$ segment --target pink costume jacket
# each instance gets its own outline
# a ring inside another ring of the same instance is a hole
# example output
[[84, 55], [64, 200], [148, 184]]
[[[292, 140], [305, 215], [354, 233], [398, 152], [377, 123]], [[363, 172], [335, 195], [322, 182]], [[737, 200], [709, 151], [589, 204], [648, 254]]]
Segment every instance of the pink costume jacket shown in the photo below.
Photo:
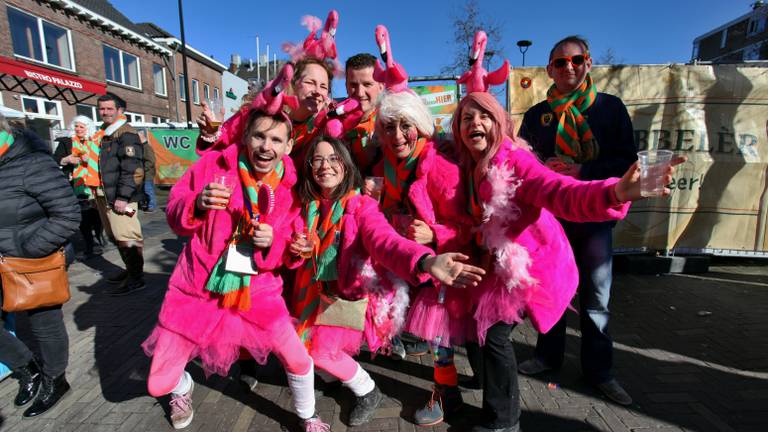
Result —
[[493, 253], [492, 270], [475, 290], [477, 334], [482, 344], [488, 328], [500, 320], [508, 323], [519, 322], [526, 313], [538, 331], [545, 333], [559, 320], [575, 293], [578, 283], [578, 273], [570, 245], [556, 217], [577, 222], [592, 222], [622, 219], [626, 214], [631, 204], [618, 202], [613, 189], [619, 179], [615, 178], [599, 181], [582, 182], [567, 176], [560, 175], [543, 166], [529, 150], [515, 147], [507, 138], [492, 160], [488, 173], [478, 186], [478, 196], [483, 209], [484, 221], [480, 227], [485, 247]]
[[252, 308], [244, 313], [234, 308], [221, 308], [219, 296], [204, 289], [212, 269], [226, 248], [237, 223], [245, 210], [242, 187], [235, 187], [227, 209], [195, 212], [196, 197], [216, 175], [226, 174], [238, 180], [237, 161], [240, 146], [232, 145], [220, 152], [210, 151], [194, 164], [172, 189], [168, 200], [167, 219], [170, 226], [177, 235], [191, 237], [181, 253], [169, 281], [169, 288], [161, 309], [157, 326], [145, 345], [145, 349], [150, 353], [158, 339], [168, 332], [196, 345], [191, 357], [201, 356], [206, 370], [226, 375], [230, 365], [237, 359], [241, 346], [249, 350], [256, 360], [263, 361], [272, 349], [274, 332], [294, 327], [282, 296], [283, 281], [276, 271], [284, 264], [287, 246], [294, 230], [301, 226], [300, 209], [291, 188], [296, 182], [296, 173], [289, 156], [284, 156], [285, 172], [281, 183], [275, 192], [275, 205], [272, 213], [261, 216], [261, 222], [272, 226], [274, 234], [272, 246], [267, 250], [256, 250], [253, 258], [260, 274], [251, 277]]
[[[348, 201], [342, 221], [342, 229], [337, 263], [338, 277], [338, 297], [348, 300], [357, 300], [365, 297], [369, 298], [364, 333], [371, 352], [375, 352], [401, 331], [409, 301], [407, 283], [418, 284], [429, 280], [430, 276], [417, 270], [417, 261], [425, 254], [433, 255], [432, 249], [405, 239], [391, 227], [378, 207], [378, 203], [368, 196], [356, 195]], [[315, 325], [312, 346], [329, 351], [341, 350], [353, 354], [358, 351], [362, 335], [357, 331], [336, 327]]]
[[[454, 252], [468, 252], [467, 245], [471, 239], [471, 229], [473, 222], [466, 211], [467, 201], [464, 184], [461, 179], [460, 168], [437, 151], [433, 142], [427, 142], [419, 159], [416, 171], [416, 178], [410, 186], [408, 197], [415, 211], [413, 216], [425, 222], [435, 233], [435, 249], [437, 253]], [[437, 303], [439, 287], [425, 286], [420, 289], [412, 303], [405, 330], [431, 342], [437, 337], [446, 345], [452, 342], [458, 344], [463, 343], [469, 330], [473, 333], [474, 327], [469, 315], [471, 309], [467, 290], [448, 288], [443, 306]], [[383, 161], [375, 169], [378, 175], [383, 175]]]

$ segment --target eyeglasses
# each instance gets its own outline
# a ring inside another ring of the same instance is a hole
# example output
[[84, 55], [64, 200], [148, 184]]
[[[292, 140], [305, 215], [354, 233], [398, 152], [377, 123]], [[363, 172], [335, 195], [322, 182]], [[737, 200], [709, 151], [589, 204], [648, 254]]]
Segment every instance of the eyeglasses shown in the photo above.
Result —
[[325, 161], [333, 168], [337, 168], [341, 166], [342, 162], [341, 158], [338, 155], [334, 154], [327, 157], [318, 156], [314, 157], [310, 160], [310, 164], [313, 169], [320, 169], [323, 165]]
[[386, 123], [383, 125], [384, 133], [388, 135], [392, 136], [396, 135], [398, 128], [402, 133], [406, 138], [412, 130], [415, 130], [415, 126], [406, 122], [394, 121], [392, 122]]
[[567, 63], [571, 63], [575, 67], [580, 66], [586, 62], [590, 57], [588, 53], [571, 56], [565, 56], [556, 58], [551, 60], [550, 64], [559, 69], [565, 67]]

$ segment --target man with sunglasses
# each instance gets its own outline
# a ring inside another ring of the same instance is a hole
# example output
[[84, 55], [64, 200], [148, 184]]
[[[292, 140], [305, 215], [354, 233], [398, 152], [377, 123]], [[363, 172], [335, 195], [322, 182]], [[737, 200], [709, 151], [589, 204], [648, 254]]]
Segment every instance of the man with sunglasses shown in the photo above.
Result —
[[[583, 180], [595, 180], [621, 176], [637, 158], [631, 121], [623, 102], [616, 96], [598, 92], [590, 74], [592, 64], [587, 41], [577, 36], [569, 36], [556, 43], [551, 51], [547, 72], [553, 83], [547, 93], [547, 99], [529, 109], [524, 116], [519, 135], [531, 144], [534, 150], [545, 164], [554, 171]], [[584, 376], [611, 400], [622, 405], [631, 405], [632, 399], [612, 375], [612, 341], [607, 330], [609, 315], [608, 305], [612, 281], [612, 232], [615, 222], [591, 223], [574, 223], [560, 220], [572, 246], [580, 274], [579, 298], [581, 338], [581, 365]], [[565, 315], [548, 333], [539, 335], [534, 357], [520, 364], [519, 371], [529, 376], [559, 368], [564, 360], [566, 320]]]

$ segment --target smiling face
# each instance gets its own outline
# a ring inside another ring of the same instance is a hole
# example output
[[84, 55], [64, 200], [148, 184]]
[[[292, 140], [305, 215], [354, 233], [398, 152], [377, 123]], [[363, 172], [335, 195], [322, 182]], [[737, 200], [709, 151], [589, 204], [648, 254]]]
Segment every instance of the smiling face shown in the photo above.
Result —
[[477, 160], [486, 152], [489, 146], [490, 135], [494, 127], [494, 122], [490, 114], [474, 102], [469, 102], [462, 110], [460, 116], [460, 135], [462, 143], [466, 146], [473, 158]]
[[592, 59], [587, 57], [583, 64], [577, 65], [570, 61], [566, 61], [562, 67], [557, 67], [553, 64], [553, 60], [560, 58], [587, 54], [585, 47], [578, 43], [574, 42], [564, 42], [553, 51], [549, 64], [546, 69], [549, 77], [553, 79], [555, 85], [560, 93], [565, 94], [573, 92], [586, 79], [586, 75], [590, 72], [592, 64]]
[[418, 137], [418, 131], [415, 125], [406, 119], [381, 119], [377, 124], [377, 132], [378, 139], [386, 149], [390, 151], [399, 159], [407, 158], [413, 151]]
[[311, 115], [316, 113], [325, 107], [329, 97], [329, 78], [327, 70], [319, 64], [307, 64], [294, 84], [294, 92], [299, 101], [300, 106], [300, 110]]
[[112, 124], [123, 111], [122, 108], [116, 107], [116, 103], [112, 100], [108, 100], [104, 101], [98, 101], [98, 111], [102, 121], [107, 125]]
[[316, 145], [314, 153], [310, 159], [310, 166], [313, 178], [315, 182], [319, 187], [323, 197], [328, 198], [343, 181], [346, 173], [344, 165], [340, 156], [336, 152], [333, 146], [329, 143], [325, 141], [321, 141]]
[[359, 69], [347, 69], [346, 74], [346, 81], [345, 83], [348, 96], [360, 102], [362, 108], [366, 116], [374, 110], [376, 101], [380, 92], [383, 88], [382, 84], [374, 80], [373, 75], [374, 67], [366, 67]]
[[263, 116], [255, 119], [249, 133], [245, 138], [245, 142], [248, 152], [248, 159], [254, 171], [260, 174], [266, 174], [272, 171], [277, 165], [284, 155], [289, 154], [293, 144], [293, 140], [289, 139], [289, 130], [286, 123], [277, 121], [267, 116]]
[[79, 138], [85, 138], [87, 133], [87, 128], [84, 124], [80, 123], [75, 123], [74, 128], [75, 135]]

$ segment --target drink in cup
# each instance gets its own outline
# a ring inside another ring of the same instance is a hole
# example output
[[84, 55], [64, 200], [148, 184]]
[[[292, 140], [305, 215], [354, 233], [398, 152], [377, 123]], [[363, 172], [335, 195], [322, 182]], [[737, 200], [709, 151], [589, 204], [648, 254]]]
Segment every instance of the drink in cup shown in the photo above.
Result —
[[[214, 177], [213, 182], [226, 188], [227, 192], [231, 195], [233, 191], [235, 182], [233, 178], [229, 175], [225, 174], [221, 174]], [[220, 204], [216, 206], [222, 209], [227, 208], [227, 204]]]
[[212, 98], [207, 101], [208, 105], [213, 117], [210, 121], [211, 126], [218, 128], [221, 125], [223, 117], [223, 109], [222, 100], [218, 98]]
[[366, 189], [370, 190], [370, 197], [377, 201], [380, 201], [382, 189], [383, 189], [383, 177], [371, 176], [365, 178], [365, 185]]
[[641, 184], [641, 195], [644, 197], [653, 197], [662, 196], [664, 191], [665, 185], [663, 180], [672, 159], [673, 152], [669, 150], [647, 150], [638, 152], [639, 163], [641, 174], [640, 180]]
[[299, 244], [300, 253], [299, 256], [304, 259], [308, 259], [312, 258], [313, 253], [314, 249], [314, 244], [312, 240], [312, 236], [305, 230], [305, 231], [294, 233], [294, 241], [298, 242]]

